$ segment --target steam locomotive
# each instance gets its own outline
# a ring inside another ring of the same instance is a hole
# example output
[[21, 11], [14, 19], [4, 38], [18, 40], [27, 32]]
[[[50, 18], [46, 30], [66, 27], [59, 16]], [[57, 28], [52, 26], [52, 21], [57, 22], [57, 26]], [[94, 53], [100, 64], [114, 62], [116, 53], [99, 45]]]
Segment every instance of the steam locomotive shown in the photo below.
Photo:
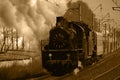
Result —
[[81, 63], [82, 66], [85, 67], [92, 64], [98, 60], [98, 58], [102, 57], [103, 51], [102, 39], [102, 35], [101, 34], [90, 29], [89, 26], [82, 22], [69, 22], [65, 19], [62, 17], [57, 17], [57, 20], [56, 27], [55, 27], [51, 29], [49, 35], [50, 33], [49, 40], [47, 41], [42, 41], [42, 60], [43, 67], [53, 74], [58, 75], [62, 75], [66, 73], [72, 72], [75, 68], [79, 67], [79, 63]]

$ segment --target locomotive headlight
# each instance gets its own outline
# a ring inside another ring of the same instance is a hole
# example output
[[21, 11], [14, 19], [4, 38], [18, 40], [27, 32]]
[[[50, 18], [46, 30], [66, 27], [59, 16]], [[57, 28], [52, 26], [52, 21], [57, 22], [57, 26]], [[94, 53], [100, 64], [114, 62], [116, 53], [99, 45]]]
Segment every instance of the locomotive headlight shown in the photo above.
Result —
[[52, 59], [52, 54], [50, 52], [48, 55], [50, 59], [51, 61]]
[[52, 55], [53, 54], [49, 53], [49, 57], [52, 57]]
[[67, 59], [70, 60], [70, 54], [67, 54]]

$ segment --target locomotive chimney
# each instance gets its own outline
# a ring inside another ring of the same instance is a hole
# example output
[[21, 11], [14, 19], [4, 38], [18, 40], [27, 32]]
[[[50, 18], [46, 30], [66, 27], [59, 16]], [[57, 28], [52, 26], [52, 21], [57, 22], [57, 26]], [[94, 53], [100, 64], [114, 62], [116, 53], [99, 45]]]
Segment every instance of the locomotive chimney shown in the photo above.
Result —
[[68, 22], [64, 17], [60, 16], [61, 17], [57, 17], [56, 20], [56, 26], [62, 27], [66, 27], [68, 23]]

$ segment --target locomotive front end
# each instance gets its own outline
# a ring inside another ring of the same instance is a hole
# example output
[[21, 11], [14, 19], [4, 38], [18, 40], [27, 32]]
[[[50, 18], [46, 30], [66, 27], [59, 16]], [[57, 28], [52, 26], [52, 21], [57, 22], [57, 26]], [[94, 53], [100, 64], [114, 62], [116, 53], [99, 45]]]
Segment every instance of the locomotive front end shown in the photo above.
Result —
[[62, 19], [63, 18], [58, 18], [57, 21], [56, 28], [55, 26], [52, 30], [51, 28], [49, 40], [48, 44], [44, 47], [44, 50], [42, 50], [42, 55], [43, 67], [47, 69], [50, 72], [54, 73], [56, 75], [60, 75], [66, 73], [66, 71], [69, 72], [74, 69], [77, 64], [77, 62], [75, 62], [77, 59], [76, 60], [77, 54], [75, 54], [73, 48], [73, 43], [71, 43], [75, 41], [73, 41], [75, 36], [75, 31], [70, 28], [68, 23], [66, 23], [68, 22]]

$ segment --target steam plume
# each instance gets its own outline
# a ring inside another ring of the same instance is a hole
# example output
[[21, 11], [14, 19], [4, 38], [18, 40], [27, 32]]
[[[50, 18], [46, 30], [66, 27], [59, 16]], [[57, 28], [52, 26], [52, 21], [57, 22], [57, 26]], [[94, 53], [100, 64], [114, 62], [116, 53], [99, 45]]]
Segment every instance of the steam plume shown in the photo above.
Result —
[[66, 0], [0, 0], [0, 18], [1, 22], [2, 22], [8, 27], [15, 27], [21, 34], [30, 39], [36, 38], [34, 39], [39, 40], [40, 40], [48, 38], [49, 34], [49, 29], [50, 31], [51, 27], [55, 26], [56, 21], [56, 17], [59, 16], [61, 16], [66, 12], [67, 8], [67, 3], [70, 1]]

